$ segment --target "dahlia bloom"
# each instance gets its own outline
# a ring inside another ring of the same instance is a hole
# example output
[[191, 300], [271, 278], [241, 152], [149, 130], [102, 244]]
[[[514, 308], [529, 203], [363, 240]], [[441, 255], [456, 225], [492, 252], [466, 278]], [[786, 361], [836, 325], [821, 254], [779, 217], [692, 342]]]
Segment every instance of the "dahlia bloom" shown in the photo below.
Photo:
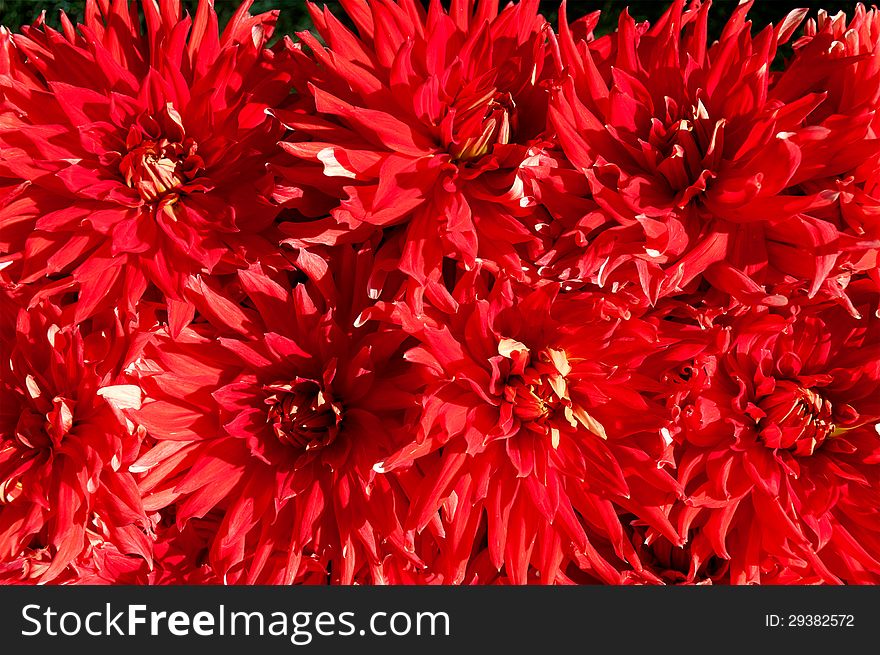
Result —
[[299, 108], [275, 113], [293, 132], [283, 146], [292, 157], [290, 165], [277, 167], [290, 191], [287, 205], [297, 210], [280, 227], [298, 245], [359, 241], [379, 231], [399, 241], [397, 260], [416, 286], [413, 302], [420, 303], [422, 292], [434, 303], [449, 307], [454, 304], [441, 280], [444, 256], [472, 268], [480, 257], [517, 275], [521, 268], [515, 246], [535, 240], [528, 226], [531, 213], [519, 172], [545, 127], [546, 92], [543, 86], [548, 25], [537, 12], [538, 0], [527, 0], [499, 10], [497, 0], [455, 0], [447, 13], [438, 0], [431, 0], [427, 11], [416, 1], [343, 0], [342, 4], [358, 31], [355, 35], [327, 10], [321, 11], [309, 4], [318, 37], [306, 31], [300, 34], [304, 51], [294, 50], [294, 62], [309, 81]]
[[139, 406], [141, 392], [134, 386], [120, 383], [118, 368], [125, 355], [123, 338], [113, 343], [107, 328], [85, 334], [75, 327], [64, 327], [59, 309], [43, 303], [29, 311], [18, 312], [15, 341], [3, 343], [0, 383], [0, 580], [48, 583], [80, 578], [81, 570], [96, 569], [95, 559], [114, 562], [98, 566], [113, 578], [113, 572], [148, 565], [151, 560], [150, 523], [142, 507], [140, 490], [128, 468], [138, 456], [143, 434], [124, 418], [122, 411]]
[[753, 312], [740, 316], [722, 329], [730, 343], [706, 350], [669, 373], [667, 379], [681, 390], [669, 396], [678, 480], [687, 496], [670, 514], [682, 535], [692, 534], [692, 548], [701, 552], [704, 560], [710, 555], [729, 561], [730, 582], [735, 584], [769, 582], [877, 583], [880, 579], [880, 522], [877, 515], [880, 448], [877, 425], [880, 420], [880, 320], [870, 308], [877, 305], [876, 295], [864, 279], [849, 289], [863, 318], [854, 318], [841, 306], [829, 303], [803, 306], [788, 314]]
[[314, 253], [298, 252], [298, 272], [268, 271], [258, 265], [238, 273], [235, 292], [193, 277], [193, 303], [216, 327], [198, 322], [183, 330], [176, 341], [160, 328], [131, 369], [132, 379], [142, 386], [148, 399], [129, 415], [146, 430], [152, 445], [135, 464], [147, 510], [160, 510], [173, 504], [178, 530], [216, 509], [221, 515], [206, 558], [216, 575], [229, 582], [288, 584], [316, 576], [349, 585], [355, 578], [383, 581], [382, 560], [391, 551], [401, 560], [420, 564], [400, 515], [409, 503], [399, 482], [390, 476], [378, 476], [372, 466], [400, 445], [409, 413], [417, 408], [417, 391], [422, 386], [420, 368], [401, 357], [409, 336], [398, 329], [369, 324], [352, 327], [367, 299], [365, 279], [372, 265], [369, 250], [355, 251], [345, 246], [328, 262]]
[[[693, 3], [686, 11], [679, 0], [654, 25], [638, 24], [624, 11], [616, 33], [593, 40], [594, 15], [569, 25], [562, 6], [559, 33], [559, 64], [566, 73], [550, 102], [550, 121], [572, 166], [584, 174], [593, 198], [612, 219], [591, 233], [581, 268], [589, 272], [587, 281], [601, 285], [615, 281], [640, 288], [650, 303], [663, 296], [693, 289], [703, 279], [741, 305], [782, 305], [791, 294], [815, 296], [830, 277], [835, 279], [837, 252], [858, 246], [857, 240], [817, 213], [838, 199], [837, 187], [808, 182], [844, 175], [880, 153], [871, 122], [873, 109], [844, 114], [834, 112], [835, 99], [829, 93], [784, 82], [787, 76], [798, 76], [795, 67], [781, 74], [773, 71], [777, 48], [788, 42], [807, 10], [792, 11], [777, 27], [768, 26], [752, 37], [747, 19], [750, 1], [735, 9], [718, 41], [707, 47], [708, 4]], [[821, 71], [830, 77], [846, 74], [852, 65], [847, 57], [825, 57]], [[862, 40], [878, 38], [862, 31]], [[865, 81], [870, 95], [874, 78]]]
[[62, 13], [60, 33], [41, 21], [14, 34], [0, 32], [0, 177], [13, 180], [15, 198], [0, 209], [0, 261], [13, 281], [26, 285], [37, 298], [77, 291], [76, 322], [116, 305], [119, 299], [130, 313], [151, 284], [167, 298], [169, 320], [176, 332], [191, 319], [193, 308], [182, 296], [186, 274], [246, 267], [245, 259], [271, 250], [272, 243], [260, 236], [269, 232], [278, 208], [270, 199], [274, 186], [266, 165], [273, 155], [281, 128], [264, 110], [282, 104], [289, 94], [289, 76], [274, 65], [275, 54], [265, 48], [278, 12], [250, 17], [246, 1], [220, 35], [211, 0], [202, 0], [194, 18], [182, 15], [178, 0], [146, 0], [140, 4], [147, 29], [142, 33], [135, 3], [86, 0], [84, 23], [75, 28]]
[[807, 21], [804, 35], [793, 43], [795, 55], [775, 85], [774, 94], [785, 101], [808, 92], [821, 92], [827, 97], [815, 114], [810, 116], [811, 141], [829, 137], [837, 127], [849, 120], [868, 125], [867, 142], [854, 149], [860, 155], [849, 169], [836, 171], [824, 178], [823, 162], [817, 162], [801, 186], [808, 194], [824, 188], [835, 192], [835, 202], [815, 214], [852, 238], [834, 252], [829, 252], [829, 260], [836, 255], [827, 291], [848, 304], [847, 296], [842, 291], [852, 276], [866, 270], [880, 286], [877, 257], [880, 239], [880, 151], [877, 142], [880, 131], [880, 116], [877, 111], [880, 101], [880, 13], [876, 8], [866, 11], [864, 5], [858, 4], [850, 22], [843, 12], [831, 17], [824, 11]]
[[625, 541], [617, 512], [631, 511], [677, 543], [678, 534], [664, 514], [680, 489], [662, 463], [667, 444], [660, 429], [664, 426], [663, 409], [645, 399], [652, 383], [637, 372], [640, 362], [657, 342], [656, 329], [635, 319], [623, 320], [614, 301], [597, 294], [571, 294], [559, 297], [555, 285], [547, 284], [527, 293], [500, 279], [489, 290], [485, 276], [477, 271], [462, 277], [453, 295], [461, 309], [453, 316], [436, 313], [416, 315], [406, 303], [379, 304], [368, 316], [389, 316], [422, 342], [406, 352], [405, 359], [427, 365], [435, 376], [421, 397], [422, 413], [414, 440], [377, 465], [384, 472], [415, 464], [426, 479], [409, 509], [408, 527], [436, 533], [441, 553], [434, 566], [448, 584], [465, 581], [474, 546], [485, 539], [490, 564], [516, 585], [537, 579], [544, 583], [565, 582], [568, 561], [608, 584], [619, 582], [621, 573], [592, 546], [594, 535], [613, 542], [619, 559], [628, 560], [632, 550]]
[[271, 45], [278, 11], [252, 16], [246, 0], [221, 29], [212, 0], [200, 0], [191, 17], [180, 0], [87, 0], [81, 26], [62, 14], [55, 30], [43, 18], [15, 32], [0, 26], [0, 582], [14, 584], [880, 584], [880, 11], [857, 5], [851, 16], [797, 10], [758, 30], [748, 20], [753, 1], [742, 1], [710, 44], [710, 2], [676, 0], [655, 24], [638, 23], [624, 10], [612, 35], [597, 35], [598, 11], [570, 22], [562, 1], [557, 32], [540, 14], [540, 0], [340, 0], [342, 15], [308, 4], [313, 29]]

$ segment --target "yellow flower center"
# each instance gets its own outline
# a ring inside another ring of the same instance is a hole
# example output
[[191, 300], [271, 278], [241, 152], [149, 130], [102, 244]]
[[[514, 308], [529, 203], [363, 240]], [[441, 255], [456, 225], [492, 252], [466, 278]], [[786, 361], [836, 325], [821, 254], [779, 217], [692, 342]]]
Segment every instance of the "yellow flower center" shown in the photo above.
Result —
[[513, 339], [502, 339], [499, 344], [499, 354], [512, 360], [511, 370], [503, 394], [505, 400], [513, 405], [513, 413], [525, 427], [549, 435], [553, 449], [559, 447], [562, 432], [575, 432], [582, 427], [603, 439], [608, 439], [604, 427], [588, 413], [585, 407], [571, 398], [568, 377], [573, 369], [564, 350], [547, 347], [533, 356], [525, 345]]

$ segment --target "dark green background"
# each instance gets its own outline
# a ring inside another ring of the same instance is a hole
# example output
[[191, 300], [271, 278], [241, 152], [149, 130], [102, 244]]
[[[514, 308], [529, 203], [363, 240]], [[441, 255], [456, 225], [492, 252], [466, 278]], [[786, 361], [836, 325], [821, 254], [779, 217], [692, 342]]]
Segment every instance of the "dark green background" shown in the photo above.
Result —
[[[598, 33], [603, 34], [614, 29], [619, 11], [628, 6], [632, 15], [639, 20], [654, 20], [668, 7], [668, 2], [654, 0], [569, 0], [569, 17], [577, 17], [598, 9], [602, 10], [603, 14]], [[45, 9], [50, 24], [57, 24], [58, 11], [63, 10], [78, 21], [81, 17], [85, 0], [0, 0], [0, 24], [13, 29], [33, 21]], [[750, 14], [753, 24], [762, 26], [768, 23], [775, 23], [790, 10], [797, 7], [808, 7], [814, 10], [823, 7], [833, 14], [842, 9], [848, 13], [852, 12], [856, 2], [801, 0], [757, 0]], [[288, 34], [308, 28], [309, 24], [304, 0], [255, 0], [251, 12], [256, 13], [276, 8], [281, 10], [278, 27], [278, 34]], [[713, 4], [710, 27], [713, 37], [719, 34], [726, 19], [737, 4], [737, 0], [716, 0]], [[230, 17], [239, 4], [239, 0], [215, 0], [215, 6], [220, 17], [221, 25]], [[541, 1], [543, 14], [555, 25], [559, 0]], [[340, 12], [339, 3], [332, 1], [317, 3], [327, 5], [336, 12]], [[193, 11], [199, 0], [183, 0], [183, 4]]]

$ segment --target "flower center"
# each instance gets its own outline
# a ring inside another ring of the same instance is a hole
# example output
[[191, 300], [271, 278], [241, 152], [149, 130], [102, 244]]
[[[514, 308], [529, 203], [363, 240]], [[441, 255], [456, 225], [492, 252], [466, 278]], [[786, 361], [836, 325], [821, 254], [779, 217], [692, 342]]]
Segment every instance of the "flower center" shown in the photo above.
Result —
[[761, 438], [767, 447], [787, 449], [799, 456], [810, 456], [834, 431], [835, 427], [831, 403], [812, 390], [804, 388], [791, 381], [780, 381], [773, 393], [759, 401], [758, 405], [766, 416], [757, 420]]
[[128, 186], [137, 190], [145, 202], [161, 201], [165, 204], [177, 201], [181, 187], [198, 176], [203, 168], [203, 163], [200, 157], [195, 154], [197, 148], [191, 138], [183, 143], [171, 142], [164, 138], [157, 141], [147, 140], [130, 149], [119, 166]]
[[657, 576], [667, 584], [686, 584], [690, 582], [698, 582], [710, 581], [724, 574], [728, 567], [727, 561], [714, 555], [704, 558], [694, 556], [690, 545], [675, 545], [664, 537], [654, 534], [646, 526], [634, 525], [630, 528], [632, 531], [631, 540], [641, 560]]
[[524, 428], [549, 435], [553, 449], [558, 447], [562, 432], [572, 433], [582, 426], [602, 438], [606, 438], [604, 428], [581, 406], [571, 399], [567, 377], [572, 369], [564, 351], [545, 347], [535, 358], [530, 355], [527, 347], [513, 339], [502, 339], [499, 345], [499, 354], [512, 360], [503, 394], [504, 400], [511, 404], [513, 415], [520, 420]]
[[666, 180], [671, 190], [678, 193], [681, 206], [706, 189], [706, 182], [719, 163], [722, 147], [724, 120], [713, 121], [700, 100], [688, 112], [680, 112], [674, 101], [668, 98], [666, 122], [654, 117], [647, 139], [647, 144], [643, 144], [644, 155], [649, 169], [653, 169]]
[[146, 203], [156, 202], [162, 206], [174, 203], [193, 181], [204, 172], [204, 160], [197, 153], [198, 147], [194, 140], [186, 137], [180, 117], [170, 104], [157, 117], [143, 116], [130, 128], [126, 141], [127, 152], [120, 162], [119, 169], [127, 185], [137, 191]]
[[30, 398], [30, 407], [23, 408], [19, 415], [14, 435], [15, 439], [19, 446], [29, 450], [49, 449], [60, 446], [63, 439], [73, 429], [76, 400], [60, 396], [49, 398], [33, 375], [27, 375], [25, 381], [26, 390]]
[[[10, 457], [17, 459], [26, 459], [48, 453], [62, 447], [62, 442], [75, 426], [76, 401], [59, 395], [51, 399], [46, 397], [33, 376], [27, 375], [25, 382], [26, 389], [31, 401], [28, 406], [27, 400], [19, 398], [18, 403], [21, 409], [13, 432], [0, 438], [0, 461], [10, 461]], [[22, 493], [22, 483], [13, 466], [13, 474], [0, 481], [0, 505], [11, 502]]]
[[270, 394], [265, 400], [269, 407], [268, 419], [277, 437], [282, 443], [304, 450], [318, 449], [330, 445], [336, 438], [342, 419], [342, 409], [340, 404], [335, 402], [324, 393], [317, 382], [310, 380], [300, 380], [289, 384], [266, 387]]
[[448, 133], [444, 136], [450, 154], [455, 161], [464, 162], [476, 160], [488, 153], [495, 144], [506, 144], [510, 141], [511, 129], [510, 117], [514, 107], [514, 101], [510, 93], [499, 93], [493, 88], [483, 92], [463, 90], [457, 99], [442, 126], [443, 131]]

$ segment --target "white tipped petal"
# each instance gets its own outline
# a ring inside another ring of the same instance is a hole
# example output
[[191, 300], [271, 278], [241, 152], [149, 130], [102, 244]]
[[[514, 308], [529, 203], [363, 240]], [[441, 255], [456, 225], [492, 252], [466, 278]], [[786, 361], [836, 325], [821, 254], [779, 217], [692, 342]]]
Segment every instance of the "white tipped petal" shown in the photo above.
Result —
[[335, 149], [331, 147], [325, 147], [317, 153], [317, 158], [321, 161], [324, 166], [324, 175], [330, 177], [345, 177], [355, 179], [356, 174], [342, 166], [335, 156]]
[[140, 409], [142, 401], [141, 389], [135, 385], [112, 385], [98, 389], [97, 394], [103, 397], [112, 405], [119, 409]]
[[517, 351], [529, 353], [528, 347], [516, 340], [507, 338], [503, 338], [499, 341], [498, 348], [498, 353], [504, 357], [511, 357], [512, 353]]

